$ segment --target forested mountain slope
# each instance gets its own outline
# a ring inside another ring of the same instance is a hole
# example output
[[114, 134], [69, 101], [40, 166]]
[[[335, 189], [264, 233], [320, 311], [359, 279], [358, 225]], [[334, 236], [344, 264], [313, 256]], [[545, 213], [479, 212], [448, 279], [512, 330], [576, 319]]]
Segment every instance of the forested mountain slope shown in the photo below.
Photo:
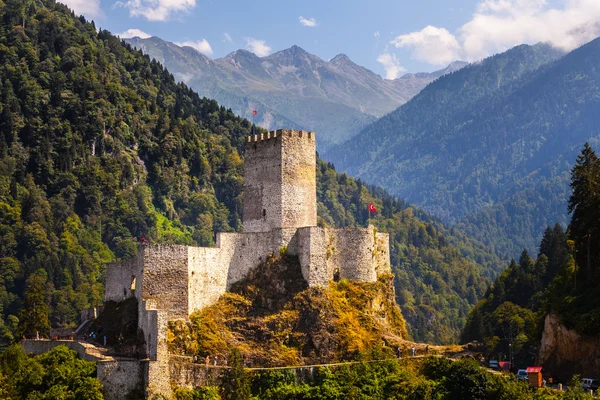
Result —
[[[243, 143], [252, 126], [212, 100], [202, 99], [185, 85], [176, 83], [172, 75], [158, 63], [81, 17], [77, 19], [66, 7], [49, 0], [24, 3], [19, 0], [0, 1], [0, 317], [0, 343], [6, 343], [26, 332], [76, 324], [78, 310], [102, 303], [105, 263], [134, 255], [142, 236], [150, 242], [213, 245], [215, 232], [241, 230], [241, 201], [243, 182]], [[319, 160], [318, 169], [318, 212], [320, 225], [348, 226], [367, 224], [367, 205], [373, 202], [380, 211], [372, 222], [391, 235], [392, 267], [397, 275], [397, 296], [415, 338], [446, 342], [456, 340], [468, 313], [500, 266], [495, 257], [483, 246], [457, 231], [451, 234], [438, 221], [375, 188], [369, 188]]]
[[[479, 232], [501, 251], [516, 256], [522, 247], [534, 248], [545, 225], [565, 222], [567, 187], [565, 176], [578, 149], [586, 140], [597, 141], [600, 117], [597, 112], [600, 102], [600, 70], [596, 67], [600, 61], [600, 38], [554, 61], [560, 55], [546, 45], [520, 46], [444, 77], [430, 85], [411, 101], [362, 131], [360, 135], [326, 156], [340, 168], [376, 184], [383, 186], [449, 221], [461, 220], [463, 229], [472, 233]], [[489, 223], [479, 213], [493, 206]], [[552, 196], [539, 195], [551, 185]], [[535, 210], [548, 210], [547, 215]]]
[[[377, 118], [405, 103], [429, 83], [438, 77], [464, 67], [465, 62], [455, 62], [442, 70], [431, 73], [407, 74], [395, 80], [386, 80], [369, 70], [354, 63], [345, 54], [340, 54], [326, 62], [296, 45], [261, 58], [247, 50], [237, 50], [222, 58], [212, 59], [189, 47], [181, 47], [157, 37], [142, 39], [137, 37], [125, 40], [161, 63], [173, 73], [176, 79], [184, 82], [201, 95], [214, 99], [232, 110], [238, 115], [254, 120], [259, 125], [268, 129], [283, 128], [299, 128], [319, 132], [318, 144], [320, 151], [353, 136]], [[255, 108], [259, 112], [255, 118], [252, 113]]]
[[553, 228], [547, 227], [540, 243], [536, 261], [524, 250], [517, 262], [512, 261], [507, 269], [495, 279], [483, 298], [472, 311], [462, 336], [464, 341], [476, 340], [485, 343], [488, 354], [508, 354], [511, 343], [517, 365], [526, 365], [535, 361], [542, 337], [546, 316], [550, 314], [560, 321], [562, 334], [569, 328], [578, 335], [549, 344], [548, 348], [559, 348], [562, 354], [572, 354], [571, 357], [550, 358], [549, 367], [554, 367], [553, 374], [561, 376], [576, 373], [594, 377], [600, 369], [597, 360], [600, 326], [600, 302], [597, 295], [600, 278], [600, 226], [598, 216], [600, 208], [600, 159], [586, 142], [570, 174], [570, 195], [568, 202], [572, 216], [567, 233], [557, 223]]

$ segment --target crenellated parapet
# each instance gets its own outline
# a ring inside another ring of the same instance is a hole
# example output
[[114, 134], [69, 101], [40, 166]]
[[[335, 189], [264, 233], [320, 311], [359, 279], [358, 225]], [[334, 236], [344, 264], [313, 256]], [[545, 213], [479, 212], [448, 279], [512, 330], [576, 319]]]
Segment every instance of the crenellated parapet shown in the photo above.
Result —
[[269, 132], [252, 135], [247, 137], [247, 143], [254, 143], [261, 142], [267, 140], [281, 138], [283, 137], [288, 138], [297, 138], [302, 139], [302, 138], [310, 140], [315, 141], [315, 136], [314, 132], [307, 131], [301, 130], [279, 129], [280, 130], [269, 131]]

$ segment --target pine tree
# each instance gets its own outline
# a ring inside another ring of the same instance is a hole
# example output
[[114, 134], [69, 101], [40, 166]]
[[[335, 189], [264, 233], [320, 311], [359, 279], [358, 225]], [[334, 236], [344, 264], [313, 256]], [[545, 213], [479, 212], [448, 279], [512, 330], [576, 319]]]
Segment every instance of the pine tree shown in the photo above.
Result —
[[577, 253], [577, 263], [585, 268], [588, 280], [592, 279], [592, 265], [598, 260], [600, 240], [599, 224], [600, 218], [600, 161], [590, 145], [586, 143], [571, 172], [571, 181], [570, 185], [573, 191], [569, 200], [568, 209], [572, 216], [570, 227], [570, 238], [574, 240]]
[[231, 368], [227, 369], [223, 375], [222, 382], [222, 397], [226, 400], [248, 400], [252, 397], [251, 393], [250, 378], [244, 368], [243, 361], [241, 354], [238, 349], [233, 349], [230, 355], [230, 362]]
[[28, 277], [26, 283], [25, 299], [23, 308], [21, 309], [20, 330], [20, 334], [32, 334], [36, 332], [48, 334], [50, 328], [49, 319], [49, 309], [47, 301], [47, 277], [44, 270], [39, 270]]

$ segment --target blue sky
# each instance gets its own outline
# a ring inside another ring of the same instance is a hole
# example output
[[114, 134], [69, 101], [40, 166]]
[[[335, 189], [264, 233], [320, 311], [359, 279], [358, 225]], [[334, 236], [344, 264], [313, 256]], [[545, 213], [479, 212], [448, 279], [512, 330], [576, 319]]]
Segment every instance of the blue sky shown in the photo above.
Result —
[[345, 53], [356, 63], [390, 79], [408, 72], [430, 71], [442, 68], [453, 60], [475, 61], [522, 43], [550, 42], [557, 47], [570, 50], [600, 35], [600, 0], [361, 0], [305, 0], [300, 2], [269, 0], [240, 1], [223, 0], [61, 0], [76, 11], [96, 21], [96, 25], [123, 37], [152, 35], [183, 45], [191, 45], [212, 58], [221, 57], [239, 48], [246, 48], [261, 56], [287, 48], [295, 44], [327, 61], [339, 53]]

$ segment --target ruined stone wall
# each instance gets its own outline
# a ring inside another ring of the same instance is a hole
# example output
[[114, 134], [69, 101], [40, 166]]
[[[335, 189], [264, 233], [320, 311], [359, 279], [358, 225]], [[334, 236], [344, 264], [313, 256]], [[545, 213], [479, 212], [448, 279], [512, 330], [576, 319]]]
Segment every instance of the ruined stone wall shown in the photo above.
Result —
[[168, 358], [155, 361], [144, 361], [145, 369], [145, 384], [146, 398], [150, 399], [161, 398], [171, 399], [172, 397], [170, 376], [169, 369], [169, 361]]
[[113, 300], [117, 302], [122, 301], [134, 295], [133, 291], [131, 290], [133, 281], [138, 275], [143, 263], [143, 249], [140, 249], [137, 256], [131, 259], [119, 262], [109, 263], [106, 268], [105, 291], [105, 301]]
[[275, 228], [281, 227], [281, 182], [282, 178], [281, 157], [281, 135], [269, 132], [268, 134], [262, 134], [249, 137], [246, 146], [244, 160], [244, 188], [243, 221], [245, 232], [265, 232]]
[[97, 376], [102, 386], [102, 390], [105, 400], [126, 400], [131, 391], [141, 388], [143, 384], [143, 372], [142, 363], [137, 360], [117, 360], [113, 361], [102, 361], [97, 363]]
[[282, 144], [282, 181], [281, 185], [282, 217], [280, 228], [300, 227], [313, 227], [317, 225], [316, 198], [316, 139], [314, 133], [303, 131], [281, 130]]
[[354, 227], [341, 229], [326, 229], [326, 241], [328, 270], [341, 279], [345, 279], [357, 281], [373, 282], [377, 280], [377, 275], [386, 272], [390, 272], [389, 245], [389, 235], [378, 233], [372, 225], [367, 228], [358, 228]]
[[246, 143], [245, 162], [243, 219], [245, 232], [266, 232], [274, 229], [316, 226], [316, 142], [314, 133], [310, 132], [290, 130], [278, 130], [269, 133], [251, 136]]
[[141, 295], [144, 300], [152, 299], [155, 303], [157, 309], [166, 310], [171, 317], [175, 318], [179, 317], [188, 318], [188, 247], [179, 245], [149, 245], [143, 247], [143, 278], [141, 290]]
[[245, 278], [250, 271], [266, 260], [266, 256], [270, 253], [277, 253], [281, 247], [287, 245], [295, 233], [295, 229], [278, 229], [268, 232], [221, 233], [217, 234], [217, 248], [210, 248], [188, 247], [189, 276], [189, 313], [215, 303], [222, 294], [229, 289], [231, 285]]
[[310, 287], [317, 286], [327, 286], [329, 281], [333, 278], [333, 272], [328, 267], [327, 259], [326, 232], [324, 228], [315, 227], [299, 228], [296, 238], [297, 249], [290, 253], [298, 256], [302, 270], [302, 274], [304, 278], [308, 283]]
[[386, 273], [391, 273], [390, 244], [389, 243], [390, 241], [388, 233], [383, 233], [377, 232], [375, 236], [374, 267], [375, 265], [376, 274], [378, 275]]
[[224, 369], [217, 367], [206, 367], [202, 364], [197, 364], [175, 360], [172, 359], [169, 366], [170, 368], [170, 372], [171, 384], [175, 387], [182, 387], [192, 389], [200, 386], [215, 385], [219, 382], [221, 374]]

